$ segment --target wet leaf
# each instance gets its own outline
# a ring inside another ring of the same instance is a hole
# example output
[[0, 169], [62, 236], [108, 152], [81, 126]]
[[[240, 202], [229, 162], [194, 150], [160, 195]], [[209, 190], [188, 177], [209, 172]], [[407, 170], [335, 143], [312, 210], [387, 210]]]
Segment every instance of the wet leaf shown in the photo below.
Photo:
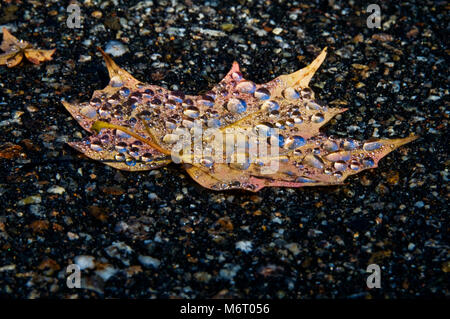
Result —
[[19, 65], [22, 61], [24, 57], [32, 63], [35, 64], [39, 64], [45, 61], [51, 60], [54, 53], [56, 49], [50, 50], [35, 49], [31, 44], [23, 40], [19, 40], [15, 37], [3, 26], [3, 40], [0, 46], [0, 49], [5, 52], [0, 55], [0, 65], [5, 65], [10, 68]]
[[85, 130], [92, 134], [81, 141], [69, 144], [89, 157], [119, 169], [131, 171], [150, 170], [173, 162], [181, 164], [192, 178], [204, 187], [216, 190], [241, 189], [256, 191], [268, 186], [285, 187], [294, 187], [342, 184], [347, 177], [365, 170], [377, 167], [379, 160], [398, 147], [414, 140], [414, 136], [401, 139], [378, 139], [363, 141], [342, 138], [328, 137], [320, 132], [320, 128], [338, 114], [344, 112], [346, 108], [332, 108], [318, 102], [309, 86], [310, 81], [326, 57], [325, 48], [310, 65], [291, 74], [282, 75], [267, 83], [257, 84], [244, 78], [237, 62], [219, 83], [203, 95], [191, 96], [178, 91], [171, 91], [161, 87], [143, 83], [116, 65], [114, 61], [101, 50], [110, 76], [110, 83], [102, 90], [95, 91], [90, 102], [75, 103], [61, 102]]

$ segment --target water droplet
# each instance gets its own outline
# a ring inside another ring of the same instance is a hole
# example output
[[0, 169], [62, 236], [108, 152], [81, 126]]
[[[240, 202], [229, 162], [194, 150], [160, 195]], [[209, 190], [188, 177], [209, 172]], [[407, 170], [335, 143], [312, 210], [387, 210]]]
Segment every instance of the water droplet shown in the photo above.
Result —
[[167, 121], [166, 119], [165, 125], [167, 129], [175, 129], [177, 127], [177, 123], [173, 120], [172, 119], [168, 119]]
[[306, 104], [306, 108], [309, 110], [315, 110], [317, 111], [321, 109], [320, 105], [316, 103], [313, 101], [308, 101]]
[[295, 182], [300, 183], [316, 183], [316, 181], [312, 179], [302, 176], [298, 177], [295, 181]]
[[334, 168], [338, 171], [343, 171], [347, 168], [347, 164], [343, 161], [335, 161], [333, 167], [334, 165]]
[[306, 140], [303, 137], [299, 136], [294, 136], [287, 138], [287, 139], [285, 143], [285, 147], [292, 150], [293, 149], [295, 149], [305, 145], [306, 144]]
[[379, 149], [382, 145], [381, 143], [377, 142], [366, 142], [365, 144], [364, 142], [363, 149], [366, 151], [371, 151]]
[[261, 100], [268, 100], [270, 97], [270, 91], [268, 89], [264, 88], [260, 88], [256, 90], [254, 94], [255, 97]]
[[93, 118], [97, 116], [97, 112], [95, 108], [89, 105], [88, 105], [84, 107], [80, 110], [80, 113], [88, 118]]
[[367, 157], [362, 160], [362, 164], [366, 167], [373, 167], [374, 165], [374, 160], [372, 158], [368, 157]]
[[247, 157], [243, 163], [230, 163], [229, 166], [234, 169], [243, 170], [247, 170], [250, 166], [251, 164]]
[[246, 103], [244, 100], [235, 98], [231, 98], [228, 102], [227, 104], [227, 108], [230, 112], [239, 114], [245, 112], [247, 107]]
[[119, 76], [115, 76], [113, 77], [112, 77], [109, 84], [113, 87], [119, 87], [123, 86], [123, 83], [120, 77]]
[[212, 157], [205, 157], [201, 159], [201, 164], [206, 167], [209, 168], [213, 167], [214, 161]]
[[350, 165], [350, 167], [351, 169], [356, 171], [360, 169], [360, 164], [358, 162], [354, 161], [352, 161]]
[[311, 121], [315, 123], [320, 123], [324, 121], [324, 117], [322, 113], [318, 113], [314, 114], [311, 118]]
[[219, 119], [213, 118], [209, 118], [207, 121], [207, 126], [211, 128], [215, 128], [220, 127], [221, 123]]
[[121, 161], [119, 162], [125, 161], [125, 155], [123, 154], [116, 154], [115, 156], [115, 160], [117, 161]]
[[269, 144], [272, 145], [278, 145], [279, 147], [283, 147], [285, 143], [285, 139], [283, 135], [278, 134], [276, 135], [270, 136], [269, 140]]
[[334, 173], [333, 176], [338, 179], [342, 178], [343, 175], [342, 172], [338, 171]]
[[272, 135], [274, 132], [275, 131], [271, 123], [265, 122], [258, 124], [255, 127], [255, 133], [262, 137], [266, 137]]
[[171, 144], [176, 143], [179, 139], [179, 135], [177, 134], [166, 134], [163, 138], [163, 142], [168, 143], [166, 144]]
[[325, 156], [325, 157], [328, 161], [335, 162], [340, 161], [344, 161], [344, 162], [349, 160], [351, 155], [349, 152], [345, 152], [341, 151], [342, 152], [337, 152], [331, 153]]
[[150, 153], [145, 153], [141, 156], [140, 160], [141, 158], [141, 161], [146, 162], [151, 162], [153, 159], [153, 155]]
[[139, 157], [139, 148], [135, 147], [131, 147], [128, 152], [129, 155], [136, 158]]
[[355, 142], [352, 140], [345, 140], [343, 143], [343, 148], [346, 150], [353, 150], [356, 146]]
[[116, 131], [116, 136], [119, 138], [123, 138], [125, 139], [130, 138], [130, 135], [118, 129]]
[[283, 97], [290, 100], [295, 100], [300, 98], [300, 95], [297, 90], [293, 89], [295, 88], [287, 87], [289, 88], [284, 89], [282, 93]]
[[172, 99], [168, 99], [170, 100], [167, 100], [165, 104], [164, 104], [166, 108], [170, 109], [172, 110], [176, 108], [176, 101]]
[[243, 74], [242, 76], [241, 72], [233, 72], [231, 75], [233, 79], [234, 80], [238, 82], [242, 80], [243, 78]]
[[209, 107], [213, 107], [214, 105], [214, 98], [208, 95], [203, 95], [200, 100], [200, 103], [205, 106]]
[[95, 151], [99, 152], [103, 150], [103, 149], [102, 145], [100, 141], [95, 141], [91, 143], [90, 148]]
[[157, 107], [161, 105], [162, 103], [162, 101], [160, 99], [156, 98], [155, 98], [150, 102], [150, 106], [155, 107]]
[[312, 96], [312, 91], [308, 86], [307, 88], [303, 88], [301, 91], [301, 95], [303, 99], [310, 99]]
[[179, 91], [173, 91], [169, 93], [169, 99], [171, 99], [175, 101], [177, 103], [182, 103], [185, 96], [185, 94], [183, 92]]
[[242, 93], [250, 93], [250, 94], [255, 92], [256, 87], [255, 83], [254, 83], [250, 81], [241, 81], [236, 87], [237, 90]]
[[123, 89], [122, 87], [119, 91], [120, 95], [122, 95], [124, 97], [128, 97], [130, 93], [130, 89], [125, 87]]
[[111, 112], [110, 111], [110, 107], [106, 106], [108, 105], [104, 105], [99, 108], [98, 112], [101, 117], [107, 117], [109, 116]]
[[328, 140], [323, 143], [323, 147], [326, 151], [333, 152], [338, 150], [338, 146], [336, 142], [329, 140]]
[[261, 109], [265, 111], [266, 110], [270, 112], [273, 111], [278, 111], [279, 109], [280, 108], [278, 103], [272, 100], [270, 100], [265, 102], [261, 105]]
[[305, 156], [304, 161], [307, 165], [317, 168], [322, 169], [324, 165], [323, 161], [319, 156], [311, 154], [309, 154]]
[[127, 148], [128, 145], [124, 142], [120, 142], [115, 145], [115, 147], [116, 151], [120, 153], [122, 153], [126, 152]]
[[183, 111], [183, 114], [191, 118], [196, 118], [198, 117], [200, 113], [199, 109], [193, 106], [191, 106], [187, 108]]
[[135, 159], [130, 157], [131, 158], [127, 158], [125, 164], [126, 162], [126, 165], [130, 166], [134, 166], [136, 165], [136, 161]]

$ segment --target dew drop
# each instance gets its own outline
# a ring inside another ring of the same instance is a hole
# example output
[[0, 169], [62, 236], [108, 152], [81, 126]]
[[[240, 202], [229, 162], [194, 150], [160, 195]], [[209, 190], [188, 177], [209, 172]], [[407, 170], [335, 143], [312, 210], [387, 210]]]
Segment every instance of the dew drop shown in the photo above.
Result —
[[279, 109], [280, 108], [278, 103], [272, 100], [270, 100], [265, 102], [261, 105], [261, 109], [264, 111], [266, 111], [266, 110], [270, 112], [273, 111], [278, 111]]
[[102, 145], [100, 141], [95, 141], [91, 143], [90, 148], [95, 151], [99, 152], [103, 150], [103, 149]]
[[285, 89], [284, 89], [282, 93], [283, 97], [289, 100], [295, 100], [300, 98], [300, 95], [298, 91], [293, 88], [289, 87]]
[[80, 110], [80, 113], [88, 118], [92, 118], [96, 117], [97, 113], [96, 109], [93, 107], [89, 105], [88, 105], [84, 107]]
[[120, 95], [122, 95], [124, 97], [128, 97], [130, 94], [130, 89], [125, 87], [123, 89], [122, 87], [119, 91]]
[[145, 153], [141, 156], [140, 160], [141, 158], [141, 161], [146, 162], [151, 162], [153, 159], [153, 155], [150, 153]]
[[123, 154], [116, 154], [115, 156], [115, 160], [117, 161], [121, 161], [119, 162], [125, 161], [125, 155]]
[[295, 181], [295, 182], [300, 183], [316, 183], [316, 181], [310, 178], [304, 177], [305, 176], [302, 176], [298, 177]]
[[334, 168], [338, 171], [343, 171], [347, 168], [347, 164], [343, 161], [335, 161], [333, 167], [334, 165]]
[[179, 139], [179, 135], [177, 134], [166, 134], [163, 138], [163, 142], [167, 143], [168, 144], [172, 144], [176, 143]]
[[113, 77], [112, 77], [109, 84], [113, 87], [119, 87], [123, 86], [123, 83], [120, 77], [119, 76], [115, 76]]
[[337, 152], [331, 153], [325, 156], [325, 158], [329, 161], [333, 162], [342, 161], [348, 161], [350, 158], [350, 153], [341, 151], [342, 152]]
[[356, 146], [355, 142], [352, 140], [347, 140], [343, 142], [343, 148], [346, 150], [353, 150]]
[[250, 94], [255, 92], [256, 87], [255, 83], [254, 83], [250, 81], [241, 81], [236, 87], [237, 90], [242, 93], [250, 93]]
[[364, 142], [363, 149], [366, 151], [371, 151], [379, 149], [382, 145], [381, 143], [377, 142], [366, 142], [365, 144]]
[[292, 150], [293, 149], [295, 149], [305, 145], [306, 144], [306, 140], [303, 137], [299, 136], [294, 136], [287, 138], [287, 139], [285, 143], [285, 147]]
[[323, 143], [323, 147], [326, 151], [333, 152], [338, 150], [338, 146], [336, 142], [329, 140], [328, 140]]
[[315, 123], [320, 123], [324, 121], [324, 117], [322, 113], [317, 113], [313, 115], [312, 114], [311, 121]]
[[131, 158], [127, 158], [125, 162], [126, 164], [126, 165], [130, 166], [134, 166], [136, 165], [136, 161], [135, 159], [130, 157]]
[[127, 144], [124, 142], [120, 142], [115, 145], [115, 147], [116, 151], [120, 153], [122, 153], [126, 152], [127, 148]]
[[244, 100], [235, 98], [231, 98], [228, 102], [227, 104], [227, 108], [230, 112], [239, 114], [245, 112], [247, 107], [246, 103]]
[[268, 100], [270, 97], [270, 91], [268, 89], [264, 88], [260, 88], [256, 90], [254, 94], [255, 97], [261, 100]]
[[305, 156], [304, 161], [307, 165], [320, 169], [322, 169], [324, 165], [323, 161], [319, 156], [311, 154], [309, 154]]
[[367, 157], [362, 160], [362, 164], [366, 167], [373, 167], [374, 165], [374, 160], [372, 158], [368, 157]]
[[199, 109], [193, 106], [186, 108], [183, 112], [183, 114], [191, 118], [196, 118], [198, 117], [200, 113]]

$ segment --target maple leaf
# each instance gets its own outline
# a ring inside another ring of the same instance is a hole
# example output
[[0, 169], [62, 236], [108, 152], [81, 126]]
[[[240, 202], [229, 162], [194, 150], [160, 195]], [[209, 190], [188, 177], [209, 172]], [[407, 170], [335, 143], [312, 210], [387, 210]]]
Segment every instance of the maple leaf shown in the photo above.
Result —
[[14, 67], [20, 64], [24, 57], [28, 60], [34, 64], [39, 64], [42, 62], [50, 60], [56, 49], [50, 50], [35, 49], [31, 44], [23, 40], [19, 40], [15, 37], [3, 26], [3, 40], [0, 46], [0, 49], [6, 53], [0, 54], [0, 65], [5, 65], [10, 68]]
[[83, 128], [93, 134], [83, 140], [69, 144], [89, 157], [119, 169], [131, 171], [147, 170], [161, 167], [173, 161], [182, 164], [189, 175], [201, 185], [214, 190], [241, 189], [256, 191], [268, 186], [295, 187], [342, 184], [347, 177], [367, 169], [377, 167], [379, 160], [398, 147], [415, 140], [415, 136], [397, 139], [378, 139], [363, 141], [325, 136], [318, 130], [335, 116], [347, 109], [332, 108], [319, 104], [309, 86], [309, 82], [326, 57], [326, 49], [308, 66], [294, 73], [280, 76], [265, 84], [258, 84], [244, 79], [236, 61], [223, 80], [203, 95], [191, 96], [179, 91], [171, 91], [155, 85], [144, 84], [116, 65], [109, 56], [99, 49], [105, 60], [111, 80], [105, 89], [95, 91], [91, 101], [82, 103], [61, 102]]

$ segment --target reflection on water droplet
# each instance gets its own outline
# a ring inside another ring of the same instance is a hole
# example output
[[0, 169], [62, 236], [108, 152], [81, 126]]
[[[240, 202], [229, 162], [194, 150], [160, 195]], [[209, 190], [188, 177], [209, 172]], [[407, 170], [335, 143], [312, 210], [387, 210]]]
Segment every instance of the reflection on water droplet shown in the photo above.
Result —
[[287, 138], [285, 145], [288, 149], [295, 149], [305, 145], [306, 144], [306, 140], [303, 137], [299, 136], [294, 136]]
[[166, 120], [165, 125], [167, 129], [175, 129], [177, 126], [175, 121], [171, 119], [167, 119], [169, 120]]
[[329, 161], [333, 162], [342, 161], [348, 161], [350, 158], [350, 153], [341, 151], [342, 152], [337, 152], [331, 153], [325, 156], [325, 158]]
[[355, 142], [352, 140], [347, 140], [343, 142], [343, 148], [346, 150], [353, 150], [356, 146]]
[[139, 148], [135, 147], [131, 147], [128, 152], [129, 155], [136, 158], [139, 156]]
[[243, 75], [239, 72], [233, 72], [231, 75], [233, 79], [234, 80], [238, 82], [242, 80], [243, 79]]
[[130, 92], [130, 89], [125, 87], [123, 89], [122, 87], [119, 91], [120, 94], [125, 97], [129, 96]]
[[359, 170], [360, 166], [358, 162], [354, 161], [352, 161], [350, 165], [350, 167], [351, 169], [357, 171], [355, 170]]
[[333, 152], [338, 150], [338, 146], [336, 142], [329, 140], [328, 140], [323, 143], [323, 147], [326, 151]]
[[300, 98], [300, 95], [298, 91], [293, 88], [289, 87], [285, 89], [284, 89], [282, 93], [283, 97], [290, 100], [295, 100]]
[[314, 114], [311, 118], [311, 121], [315, 123], [320, 123], [324, 121], [324, 117], [322, 113], [318, 113]]
[[300, 183], [316, 183], [316, 181], [312, 179], [305, 177], [302, 176], [298, 177], [295, 181], [295, 182]]
[[177, 134], [166, 134], [163, 138], [163, 142], [170, 144], [176, 143], [179, 139], [179, 135]]
[[312, 96], [312, 91], [308, 86], [307, 88], [303, 88], [301, 91], [301, 95], [303, 99], [310, 99]]
[[366, 151], [372, 151], [378, 149], [382, 146], [382, 144], [378, 142], [366, 142], [365, 144], [364, 142], [363, 149]]
[[125, 155], [123, 154], [116, 154], [115, 156], [115, 160], [118, 161], [125, 161]]
[[347, 168], [347, 164], [343, 161], [338, 161], [334, 163], [334, 168], [338, 171], [343, 171]]
[[304, 159], [304, 163], [305, 163], [310, 166], [317, 168], [322, 169], [324, 165], [323, 161], [319, 156], [311, 154], [308, 154]]
[[126, 152], [127, 148], [127, 144], [124, 142], [120, 142], [115, 145], [115, 147], [116, 151], [120, 153]]
[[261, 100], [268, 100], [270, 97], [270, 91], [268, 89], [264, 88], [260, 88], [256, 90], [254, 94], [255, 97]]
[[119, 138], [123, 138], [125, 139], [130, 138], [130, 135], [118, 129], [116, 131], [116, 136]]
[[201, 164], [204, 166], [208, 168], [211, 168], [213, 166], [214, 162], [213, 158], [211, 157], [204, 157], [203, 159], [202, 157]]
[[270, 112], [273, 111], [279, 110], [279, 104], [276, 102], [272, 100], [270, 100], [265, 102], [261, 105], [261, 109], [265, 111], [266, 110]]
[[250, 81], [241, 81], [236, 87], [237, 90], [242, 93], [250, 93], [250, 94], [255, 92], [256, 87], [255, 83], [254, 83]]
[[239, 114], [245, 112], [247, 107], [246, 102], [243, 100], [235, 98], [231, 98], [228, 102], [227, 104], [227, 108], [230, 112]]
[[183, 114], [191, 118], [197, 118], [199, 115], [200, 114], [199, 109], [193, 106], [191, 106], [187, 108], [183, 111]]
[[183, 102], [185, 95], [183, 92], [179, 91], [174, 91], [170, 92], [168, 97], [174, 101], [175, 103], [179, 103]]
[[145, 153], [141, 156], [140, 160], [141, 158], [141, 161], [146, 162], [151, 162], [153, 159], [153, 157], [151, 153]]
[[88, 118], [92, 118], [96, 117], [97, 113], [96, 109], [93, 107], [88, 105], [88, 106], [83, 107], [80, 112], [82, 114]]
[[124, 84], [123, 83], [120, 77], [119, 76], [115, 76], [113, 77], [112, 77], [109, 84], [113, 87], [120, 87]]
[[374, 160], [372, 158], [368, 157], [367, 157], [362, 160], [362, 164], [366, 167], [373, 167], [374, 165]]
[[136, 165], [136, 161], [135, 159], [130, 157], [131, 158], [127, 158], [125, 164], [126, 162], [126, 165], [130, 166], [134, 166]]
[[96, 151], [98, 152], [103, 150], [103, 149], [102, 145], [100, 141], [96, 141], [92, 142], [90, 146], [92, 150]]
[[274, 133], [274, 129], [271, 123], [265, 122], [258, 124], [255, 127], [255, 132], [260, 136], [264, 137], [272, 135]]
[[316, 103], [313, 101], [308, 101], [306, 104], [306, 108], [309, 110], [319, 110], [321, 109], [320, 105]]
[[208, 95], [203, 95], [200, 100], [200, 102], [202, 105], [210, 107], [214, 106], [214, 98]]
[[220, 127], [221, 124], [219, 119], [213, 118], [209, 118], [207, 121], [207, 126], [211, 128], [215, 128]]
[[107, 105], [103, 105], [103, 106], [99, 108], [98, 112], [101, 117], [108, 117], [110, 114], [110, 109]]
[[338, 171], [339, 172], [335, 172], [333, 175], [334, 177], [338, 179], [342, 178], [343, 175], [342, 172]]

